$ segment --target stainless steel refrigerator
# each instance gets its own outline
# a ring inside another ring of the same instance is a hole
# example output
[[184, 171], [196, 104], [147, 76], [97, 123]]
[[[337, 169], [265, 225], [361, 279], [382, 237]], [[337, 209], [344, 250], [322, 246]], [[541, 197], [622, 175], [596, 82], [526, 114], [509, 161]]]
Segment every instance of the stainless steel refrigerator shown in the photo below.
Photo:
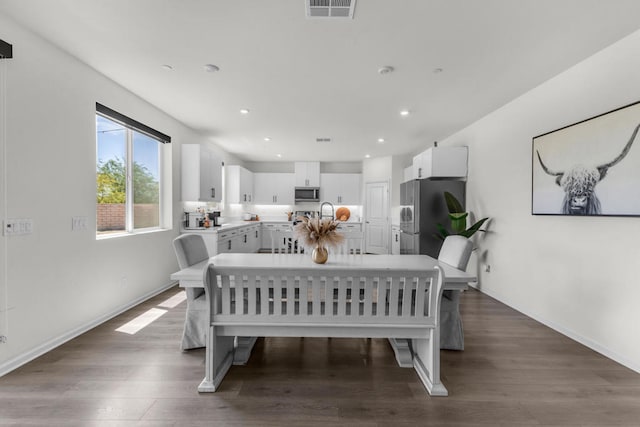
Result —
[[457, 180], [442, 180], [416, 179], [401, 184], [400, 189], [400, 254], [424, 254], [437, 258], [443, 241], [437, 237], [438, 231], [436, 224], [440, 223], [450, 230], [448, 212], [444, 196], [445, 191], [452, 193], [465, 208], [465, 182]]

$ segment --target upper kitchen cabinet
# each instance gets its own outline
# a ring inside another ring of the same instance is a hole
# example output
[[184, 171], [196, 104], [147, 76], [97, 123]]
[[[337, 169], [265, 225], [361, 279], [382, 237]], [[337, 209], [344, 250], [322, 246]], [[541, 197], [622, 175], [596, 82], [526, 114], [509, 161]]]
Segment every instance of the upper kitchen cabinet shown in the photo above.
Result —
[[226, 166], [227, 174], [226, 195], [228, 203], [237, 204], [250, 203], [254, 203], [253, 198], [253, 173], [241, 166], [235, 165]]
[[222, 193], [222, 161], [209, 149], [199, 144], [183, 144], [181, 148], [181, 174], [182, 178], [181, 187], [181, 201], [194, 201], [217, 202], [221, 201]]
[[320, 162], [295, 162], [295, 187], [320, 187]]
[[334, 204], [357, 205], [361, 205], [361, 174], [355, 173], [322, 173], [320, 183], [320, 195], [322, 200], [330, 202]]
[[254, 204], [289, 205], [294, 205], [294, 191], [295, 175], [291, 173], [253, 173], [254, 183]]
[[467, 175], [467, 167], [468, 147], [455, 146], [457, 147], [432, 147], [419, 154], [413, 158], [413, 179], [434, 178], [465, 178]]

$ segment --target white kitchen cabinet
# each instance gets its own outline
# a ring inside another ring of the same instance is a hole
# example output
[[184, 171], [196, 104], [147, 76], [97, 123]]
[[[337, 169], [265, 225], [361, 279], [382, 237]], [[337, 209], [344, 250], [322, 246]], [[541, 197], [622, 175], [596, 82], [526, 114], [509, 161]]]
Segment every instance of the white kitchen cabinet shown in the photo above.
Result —
[[248, 234], [249, 242], [249, 246], [248, 251], [253, 253], [258, 252], [261, 246], [261, 224], [255, 224], [249, 228]]
[[337, 229], [344, 233], [348, 233], [353, 232], [359, 233], [362, 232], [362, 223], [358, 222], [339, 222], [338, 225]]
[[260, 242], [261, 244], [260, 235], [260, 223], [241, 228], [238, 234], [238, 241], [237, 252], [249, 253], [253, 253], [257, 252], [260, 248]]
[[391, 230], [391, 235], [392, 239], [391, 246], [391, 254], [394, 255], [400, 255], [400, 227], [396, 225], [392, 225]]
[[295, 170], [295, 187], [320, 187], [320, 162], [295, 162], [294, 166]]
[[207, 202], [211, 201], [220, 202], [222, 195], [222, 161], [209, 149], [199, 144], [183, 144], [181, 148], [181, 175], [182, 179], [181, 184], [181, 201], [203, 201]]
[[222, 232], [218, 231], [217, 250], [218, 253], [226, 253], [233, 252], [235, 248], [236, 244], [234, 244], [234, 237], [237, 236], [237, 230], [229, 230]]
[[413, 179], [434, 178], [465, 178], [467, 175], [467, 169], [468, 147], [456, 146], [458, 147], [432, 147], [413, 157]]
[[219, 231], [217, 241], [217, 253], [251, 253], [259, 251], [260, 233], [260, 224], [253, 224], [224, 231]]
[[330, 202], [334, 204], [353, 205], [361, 205], [361, 174], [347, 173], [323, 173], [321, 176], [321, 188], [320, 192], [321, 200]]
[[294, 205], [294, 197], [295, 175], [291, 173], [253, 173], [254, 183], [254, 203], [258, 204], [287, 205]]
[[226, 167], [227, 172], [226, 193], [227, 202], [234, 204], [254, 203], [253, 198], [253, 173], [241, 166], [235, 165], [231, 165]]

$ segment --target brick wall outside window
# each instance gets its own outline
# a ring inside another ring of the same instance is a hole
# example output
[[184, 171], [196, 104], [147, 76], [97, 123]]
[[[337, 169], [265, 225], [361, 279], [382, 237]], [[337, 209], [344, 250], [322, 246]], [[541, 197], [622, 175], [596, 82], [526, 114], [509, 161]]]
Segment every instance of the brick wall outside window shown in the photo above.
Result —
[[[120, 230], [125, 230], [125, 204], [97, 204], [97, 232]], [[134, 222], [136, 228], [154, 227], [159, 225], [159, 208], [157, 204], [134, 204]]]

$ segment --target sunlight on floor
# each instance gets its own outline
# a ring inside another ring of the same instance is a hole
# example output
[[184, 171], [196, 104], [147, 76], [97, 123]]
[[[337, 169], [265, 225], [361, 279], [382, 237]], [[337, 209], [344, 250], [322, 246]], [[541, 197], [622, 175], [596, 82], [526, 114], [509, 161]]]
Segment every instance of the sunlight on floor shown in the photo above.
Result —
[[[156, 308], [151, 308], [151, 309], [118, 328], [117, 327], [116, 331], [133, 335], [159, 318], [167, 312], [167, 310]], [[158, 307], [170, 309], [175, 307], [187, 299], [185, 290], [181, 290], [173, 296], [158, 304]]]
[[116, 331], [125, 333], [133, 335], [166, 313], [168, 311], [156, 308], [151, 308], [151, 309], [116, 329]]
[[173, 308], [175, 307], [182, 302], [186, 300], [187, 296], [186, 295], [186, 291], [182, 290], [178, 292], [178, 293], [159, 304], [158, 303], [158, 307], [167, 308]]

